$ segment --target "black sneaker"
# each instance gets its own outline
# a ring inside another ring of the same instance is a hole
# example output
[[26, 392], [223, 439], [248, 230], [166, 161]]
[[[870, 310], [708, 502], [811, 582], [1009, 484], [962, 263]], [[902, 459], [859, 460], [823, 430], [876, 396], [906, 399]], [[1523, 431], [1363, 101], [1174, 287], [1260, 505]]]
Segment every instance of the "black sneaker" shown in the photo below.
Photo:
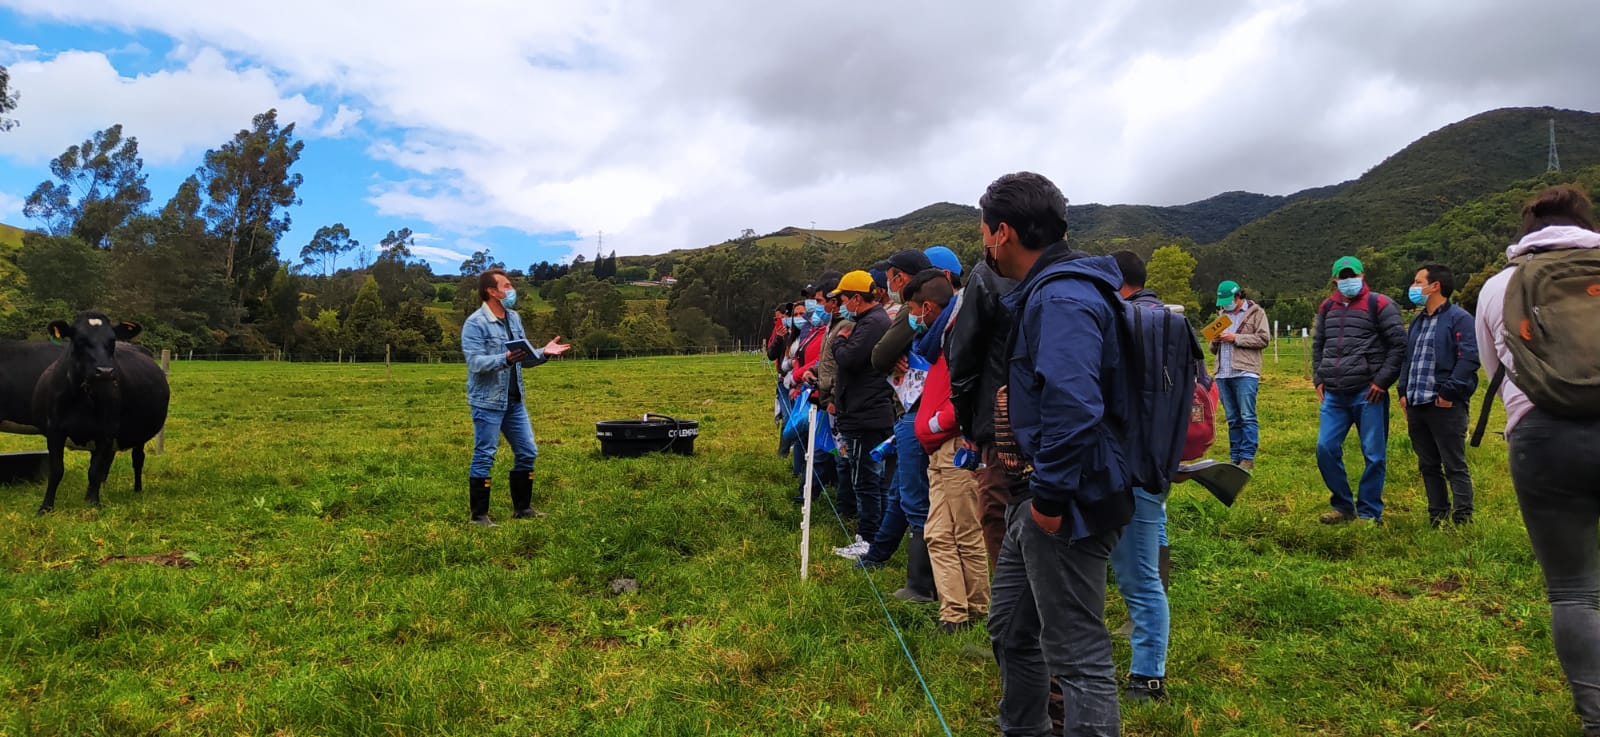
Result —
[[1168, 693], [1165, 687], [1165, 679], [1131, 674], [1125, 693], [1125, 698], [1130, 701], [1152, 701], [1163, 702], [1168, 700]]
[[946, 621], [941, 621], [939, 625], [939, 629], [942, 634], [949, 635], [953, 635], [970, 630], [973, 626], [971, 621], [954, 622]]

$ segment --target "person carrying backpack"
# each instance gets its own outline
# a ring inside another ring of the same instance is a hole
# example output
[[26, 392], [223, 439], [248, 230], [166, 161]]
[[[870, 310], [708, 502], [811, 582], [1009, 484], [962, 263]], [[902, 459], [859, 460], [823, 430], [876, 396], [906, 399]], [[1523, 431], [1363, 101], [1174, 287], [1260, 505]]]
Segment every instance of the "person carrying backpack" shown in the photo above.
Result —
[[[1600, 245], [1590, 201], [1584, 190], [1566, 184], [1544, 190], [1523, 208], [1521, 240], [1508, 248], [1509, 267], [1486, 282], [1479, 296], [1476, 332], [1482, 364], [1491, 377], [1490, 398], [1498, 387], [1506, 408], [1511, 477], [1533, 551], [1544, 575], [1555, 651], [1565, 673], [1587, 737], [1600, 737], [1600, 543], [1596, 543], [1600, 512], [1600, 402]], [[1490, 401], [1486, 401], [1473, 444], [1480, 440]]]
[[[1319, 517], [1323, 524], [1338, 524], [1359, 518], [1381, 526], [1382, 494], [1386, 476], [1386, 451], [1388, 435], [1388, 390], [1399, 378], [1405, 355], [1406, 331], [1398, 309], [1391, 299], [1370, 290], [1364, 279], [1362, 262], [1348, 255], [1334, 262], [1332, 271], [1338, 288], [1318, 309], [1313, 336], [1313, 377], [1321, 405], [1319, 435], [1316, 452], [1319, 471], [1330, 493], [1332, 509]], [[1366, 465], [1359, 482], [1357, 498], [1353, 498], [1343, 460], [1343, 443], [1353, 425], [1357, 428]]]
[[1039, 174], [1023, 172], [995, 179], [980, 200], [980, 230], [988, 261], [998, 273], [1023, 282], [1003, 301], [1013, 314], [1008, 381], [997, 400], [996, 426], [1013, 435], [1020, 457], [1032, 472], [1014, 491], [992, 590], [989, 632], [1002, 679], [1000, 726], [1005, 736], [1049, 734], [1050, 676], [1058, 676], [1064, 697], [1065, 733], [1085, 737], [1118, 735], [1120, 727], [1116, 673], [1104, 613], [1109, 556], [1133, 513], [1132, 479], [1124, 440], [1131, 403], [1124, 354], [1124, 305], [1117, 295], [1122, 276], [1111, 257], [1091, 257], [1066, 243], [1066, 200], [1057, 186]]
[[1142, 442], [1132, 451], [1161, 453], [1163, 467], [1158, 477], [1133, 487], [1134, 513], [1110, 559], [1117, 584], [1129, 612], [1131, 657], [1127, 696], [1130, 700], [1167, 700], [1165, 673], [1170, 627], [1170, 613], [1167, 592], [1169, 565], [1166, 507], [1172, 472], [1183, 454], [1182, 445], [1190, 421], [1196, 376], [1205, 359], [1191, 327], [1183, 317], [1171, 311], [1152, 290], [1145, 288], [1146, 268], [1144, 261], [1130, 250], [1113, 253], [1121, 274], [1120, 296], [1135, 310], [1141, 311], [1140, 334], [1133, 336], [1145, 350], [1144, 373], [1173, 378], [1174, 390], [1169, 397], [1141, 390], [1138, 397], [1161, 401], [1167, 409], [1151, 409], [1152, 422], [1162, 426], [1148, 428], [1147, 436], [1160, 436], [1165, 442]]
[[1442, 264], [1428, 264], [1419, 269], [1407, 294], [1410, 301], [1423, 309], [1408, 325], [1407, 361], [1396, 389], [1426, 492], [1430, 524], [1436, 528], [1448, 521], [1461, 525], [1471, 521], [1473, 510], [1473, 485], [1465, 454], [1470, 398], [1476, 389], [1479, 360], [1471, 313], [1448, 301], [1454, 290], [1454, 275]]

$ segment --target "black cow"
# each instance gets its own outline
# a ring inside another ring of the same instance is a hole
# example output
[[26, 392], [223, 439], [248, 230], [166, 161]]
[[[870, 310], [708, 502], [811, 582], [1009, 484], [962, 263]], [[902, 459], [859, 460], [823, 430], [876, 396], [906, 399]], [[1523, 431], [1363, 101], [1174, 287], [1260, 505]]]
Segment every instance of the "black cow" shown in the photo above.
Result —
[[170, 394], [166, 377], [156, 362], [142, 348], [117, 342], [129, 340], [141, 332], [138, 324], [127, 322], [115, 324], [98, 311], [79, 313], [73, 324], [57, 321], [49, 325], [50, 336], [69, 344], [39, 378], [33, 392], [32, 421], [40, 422], [50, 456], [48, 486], [38, 513], [43, 514], [53, 509], [55, 494], [64, 473], [63, 453], [66, 447], [91, 450], [86, 499], [90, 505], [99, 506], [99, 492], [118, 450], [131, 450], [134, 472], [134, 492], [141, 492], [145, 443], [158, 434], [165, 422]]
[[0, 340], [0, 432], [24, 434], [42, 434], [42, 420], [33, 416], [33, 395], [40, 376], [66, 351], [65, 347], [44, 342]]

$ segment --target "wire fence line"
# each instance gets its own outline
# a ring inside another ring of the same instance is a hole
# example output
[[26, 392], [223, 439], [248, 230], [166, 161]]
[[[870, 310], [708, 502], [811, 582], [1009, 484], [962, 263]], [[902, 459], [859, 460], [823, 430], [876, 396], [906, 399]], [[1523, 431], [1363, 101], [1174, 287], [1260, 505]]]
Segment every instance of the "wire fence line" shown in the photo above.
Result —
[[[401, 352], [366, 352], [356, 351], [310, 352], [279, 351], [267, 352], [228, 352], [181, 350], [171, 350], [172, 361], [266, 362], [313, 363], [335, 364], [340, 363], [368, 364], [401, 363], [431, 364], [446, 363], [465, 363], [465, 355], [460, 351]], [[574, 349], [561, 357], [560, 360], [613, 360], [630, 358], [765, 353], [762, 347], [739, 343], [722, 345], [633, 350], [606, 348], [582, 350]], [[160, 355], [161, 349], [152, 349], [152, 353]]]

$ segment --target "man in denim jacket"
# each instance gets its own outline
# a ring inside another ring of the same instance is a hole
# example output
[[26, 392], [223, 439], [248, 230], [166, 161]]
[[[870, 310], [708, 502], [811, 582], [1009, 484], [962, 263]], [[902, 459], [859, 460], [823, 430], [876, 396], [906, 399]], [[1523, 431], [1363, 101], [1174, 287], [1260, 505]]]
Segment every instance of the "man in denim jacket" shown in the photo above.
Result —
[[469, 500], [472, 523], [484, 527], [496, 527], [489, 516], [490, 478], [500, 435], [504, 434], [515, 456], [510, 478], [510, 490], [515, 519], [544, 516], [531, 507], [532, 475], [538, 449], [523, 400], [521, 368], [536, 366], [567, 351], [571, 346], [560, 343], [559, 335], [540, 350], [507, 350], [507, 342], [527, 339], [519, 316], [515, 309], [517, 293], [503, 269], [492, 269], [479, 275], [478, 289], [483, 305], [465, 320], [460, 338], [468, 369], [467, 391], [474, 427], [474, 447], [470, 470]]

